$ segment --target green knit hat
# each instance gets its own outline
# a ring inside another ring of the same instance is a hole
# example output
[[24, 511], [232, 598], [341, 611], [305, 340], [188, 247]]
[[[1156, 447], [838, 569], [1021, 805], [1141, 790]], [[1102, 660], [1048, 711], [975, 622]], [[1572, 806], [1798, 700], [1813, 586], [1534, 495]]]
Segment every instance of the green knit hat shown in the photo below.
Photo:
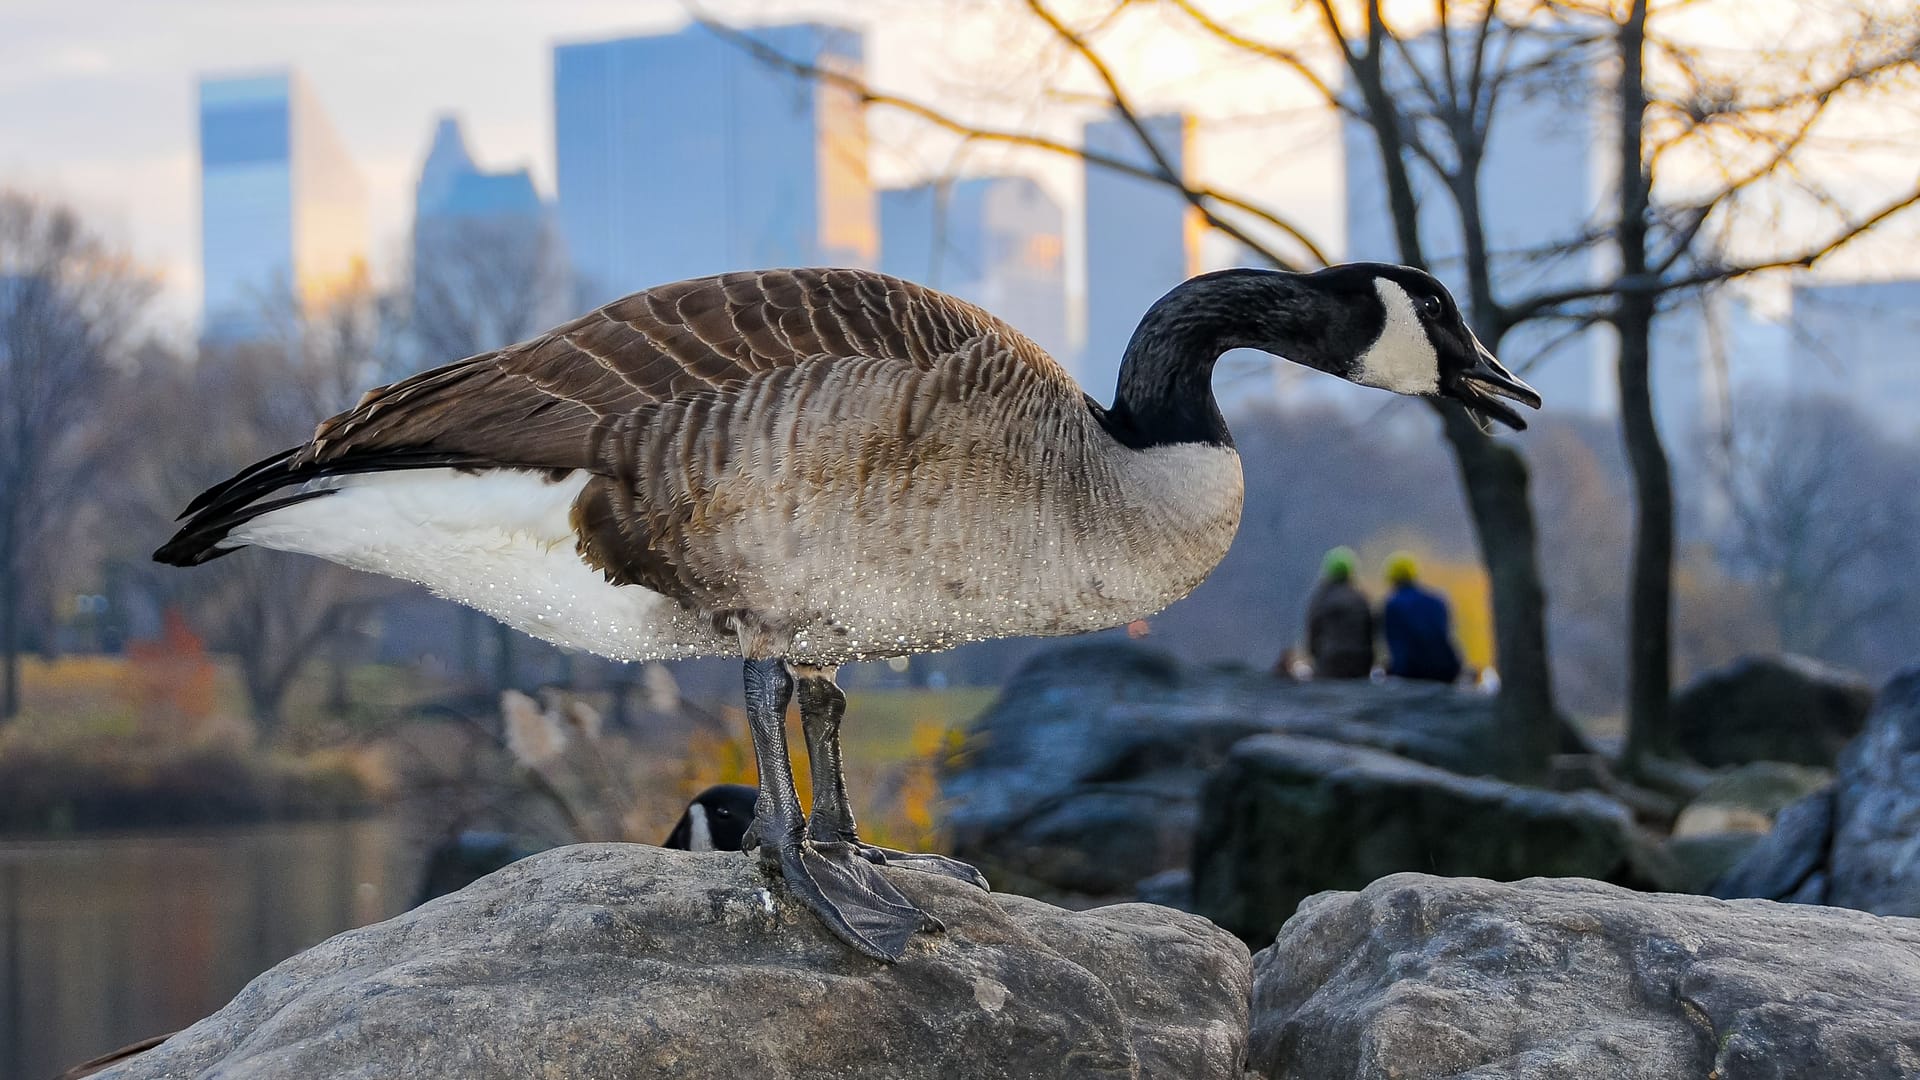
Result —
[[1322, 575], [1327, 579], [1335, 581], [1344, 581], [1351, 578], [1356, 564], [1356, 556], [1352, 549], [1345, 546], [1338, 546], [1327, 552], [1323, 560]]

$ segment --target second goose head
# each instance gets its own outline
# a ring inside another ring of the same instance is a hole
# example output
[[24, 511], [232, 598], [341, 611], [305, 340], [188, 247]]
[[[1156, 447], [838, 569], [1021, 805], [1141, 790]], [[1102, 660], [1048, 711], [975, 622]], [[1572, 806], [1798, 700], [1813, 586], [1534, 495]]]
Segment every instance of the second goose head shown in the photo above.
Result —
[[1484, 431], [1494, 420], [1520, 431], [1527, 423], [1502, 397], [1534, 409], [1541, 406], [1540, 395], [1504, 367], [1475, 337], [1447, 289], [1425, 271], [1390, 264], [1348, 263], [1305, 274], [1255, 269], [1231, 269], [1200, 275], [1175, 288], [1150, 308], [1131, 340], [1121, 368], [1112, 421], [1117, 437], [1133, 445], [1185, 441], [1230, 442], [1211, 393], [1211, 368], [1221, 353], [1234, 348], [1258, 349], [1359, 384], [1409, 395], [1447, 397], [1465, 406]]

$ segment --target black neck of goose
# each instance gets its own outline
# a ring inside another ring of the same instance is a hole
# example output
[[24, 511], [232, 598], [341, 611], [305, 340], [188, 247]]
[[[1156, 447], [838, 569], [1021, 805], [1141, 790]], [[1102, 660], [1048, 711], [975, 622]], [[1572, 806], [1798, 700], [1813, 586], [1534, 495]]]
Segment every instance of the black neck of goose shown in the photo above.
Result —
[[1295, 275], [1266, 270], [1227, 270], [1192, 278], [1163, 297], [1146, 313], [1131, 339], [1122, 360], [1113, 406], [1100, 420], [1115, 440], [1135, 449], [1189, 443], [1232, 447], [1232, 438], [1212, 392], [1212, 376], [1217, 359], [1231, 348], [1254, 347], [1309, 363], [1319, 355], [1324, 321]]

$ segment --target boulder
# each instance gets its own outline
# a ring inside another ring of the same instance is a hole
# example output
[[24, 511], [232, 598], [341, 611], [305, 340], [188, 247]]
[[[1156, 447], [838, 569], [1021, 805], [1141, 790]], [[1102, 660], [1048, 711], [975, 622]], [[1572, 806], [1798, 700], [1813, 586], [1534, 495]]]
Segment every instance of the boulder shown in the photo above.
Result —
[[957, 761], [941, 778], [945, 824], [955, 855], [980, 865], [997, 885], [1040, 896], [1131, 897], [1142, 878], [1189, 866], [1201, 785], [1237, 742], [1256, 733], [1291, 732], [1381, 749], [1461, 772], [1482, 772], [1497, 758], [1490, 697], [1432, 684], [1288, 681], [1253, 671], [1185, 665], [1164, 654], [1130, 644], [1091, 641], [1041, 653], [1016, 673], [994, 705], [971, 725]]
[[516, 863], [466, 888], [389, 921], [339, 935], [268, 970], [215, 1015], [99, 1076], [119, 1080], [216, 1075], [226, 1079], [345, 1076], [786, 1078], [1241, 1077], [1251, 961], [1242, 944], [1196, 916], [1141, 904], [1076, 913], [910, 871], [887, 872], [901, 891], [945, 923], [944, 933], [918, 935], [901, 963], [887, 965], [853, 954], [741, 853], [677, 853], [641, 845], [595, 844], [556, 849]]
[[1887, 915], [1920, 916], [1920, 667], [1899, 674], [1884, 687], [1861, 735], [1841, 756], [1833, 786], [1795, 802], [1777, 816], [1772, 832], [1710, 889], [1716, 897], [1757, 897], [1847, 907]]
[[1920, 667], [1895, 676], [1885, 687], [1863, 734], [1843, 753], [1833, 795], [1833, 833], [1828, 867], [1830, 885], [1827, 903], [1887, 915], [1920, 916]]
[[1833, 805], [1832, 792], [1823, 790], [1791, 804], [1776, 817], [1773, 829], [1706, 890], [1710, 895], [1724, 899], [1758, 898], [1797, 903], [1827, 904], [1827, 868], [1832, 836]]
[[1287, 735], [1262, 735], [1242, 741], [1206, 786], [1194, 862], [1194, 909], [1249, 941], [1268, 941], [1304, 897], [1326, 889], [1358, 888], [1383, 875], [1414, 869], [1505, 879], [1542, 875], [1592, 877], [1648, 885], [1635, 856], [1643, 844], [1624, 805], [1598, 794], [1554, 792], [1457, 774], [1378, 751]]
[[1861, 731], [1874, 697], [1871, 686], [1856, 676], [1802, 656], [1750, 656], [1699, 677], [1677, 694], [1672, 703], [1671, 723], [1677, 748], [1705, 766], [1729, 766], [1755, 761], [1777, 761], [1832, 768], [1842, 748]]
[[1765, 902], [1633, 893], [1591, 881], [1531, 880], [1508, 884], [1400, 873], [1355, 892], [1321, 894], [1305, 902], [1273, 945], [1256, 956], [1249, 1065], [1270, 1080], [1533, 1080], [1594, 1077], [1629, 1080], [1712, 1077], [1718, 1080], [1894, 1080], [1920, 1075], [1920, 921]]

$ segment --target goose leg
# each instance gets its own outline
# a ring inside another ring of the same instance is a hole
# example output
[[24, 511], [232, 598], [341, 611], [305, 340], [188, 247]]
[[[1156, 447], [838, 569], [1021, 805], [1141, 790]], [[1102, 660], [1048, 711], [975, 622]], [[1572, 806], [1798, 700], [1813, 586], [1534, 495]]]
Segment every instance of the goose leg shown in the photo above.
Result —
[[846, 704], [844, 694], [834, 681], [832, 669], [800, 669], [798, 693], [803, 729], [808, 747], [813, 793], [813, 805], [807, 835], [816, 842], [842, 842], [876, 864], [937, 873], [989, 890], [987, 879], [973, 866], [938, 854], [901, 852], [865, 843], [859, 837], [845, 787], [839, 733]]
[[886, 961], [898, 960], [916, 929], [939, 929], [939, 924], [904, 898], [871, 862], [861, 857], [849, 844], [810, 842], [805, 838], [806, 822], [799, 806], [785, 740], [784, 715], [793, 692], [793, 681], [781, 659], [745, 661], [746, 705], [760, 779], [755, 821], [745, 840], [745, 850], [757, 851], [764, 867], [781, 875], [791, 893], [836, 935], [863, 954]]

